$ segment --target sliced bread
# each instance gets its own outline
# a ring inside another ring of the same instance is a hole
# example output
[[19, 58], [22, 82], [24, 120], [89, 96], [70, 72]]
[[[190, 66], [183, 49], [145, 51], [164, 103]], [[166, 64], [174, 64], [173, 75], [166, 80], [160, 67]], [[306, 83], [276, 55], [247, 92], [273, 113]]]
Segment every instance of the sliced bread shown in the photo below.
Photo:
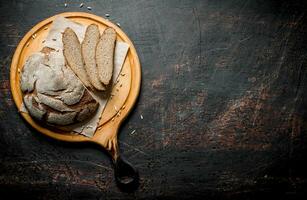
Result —
[[100, 82], [97, 71], [96, 61], [95, 57], [96, 47], [99, 40], [100, 35], [98, 27], [96, 24], [92, 24], [88, 26], [86, 30], [84, 39], [81, 46], [83, 59], [84, 59], [85, 67], [88, 76], [91, 83], [96, 89], [101, 91], [105, 89], [104, 85]]
[[101, 36], [96, 48], [96, 61], [98, 69], [99, 78], [101, 82], [105, 85], [109, 84], [112, 77], [113, 72], [114, 58], [114, 53], [116, 38], [116, 33], [114, 29], [112, 28], [107, 28], [103, 33]]
[[86, 87], [92, 88], [92, 86], [90, 82], [85, 69], [81, 51], [81, 46], [78, 38], [74, 31], [70, 28], [66, 28], [64, 32], [62, 37], [63, 47], [63, 53], [67, 63], [69, 66], [73, 71], [80, 79]]

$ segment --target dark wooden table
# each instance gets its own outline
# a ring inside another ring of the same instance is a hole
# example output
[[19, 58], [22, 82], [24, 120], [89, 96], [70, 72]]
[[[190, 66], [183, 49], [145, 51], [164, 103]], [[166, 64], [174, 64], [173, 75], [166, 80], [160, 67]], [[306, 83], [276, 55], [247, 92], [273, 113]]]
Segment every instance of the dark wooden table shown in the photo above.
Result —
[[[307, 121], [307, 26], [306, 3], [274, 0], [248, 1], [244, 0], [152, 1], [127, 0], [123, 1], [84, 1], [85, 7], [79, 8], [80, 1], [67, 1], [68, 7], [64, 7], [64, 1], [35, 0], [19, 1], [15, 0], [0, 2], [0, 138], [0, 188], [1, 200], [6, 194], [32, 199], [200, 199], [255, 199], [271, 196], [275, 199], [293, 198], [297, 199], [307, 195]], [[122, 127], [119, 137], [121, 150], [124, 156], [139, 169], [141, 179], [139, 189], [132, 193], [124, 193], [119, 190], [114, 181], [112, 166], [109, 157], [96, 146], [84, 144], [70, 144], [46, 138], [28, 126], [18, 113], [11, 96], [9, 82], [9, 72], [11, 60], [16, 47], [24, 34], [40, 21], [55, 14], [67, 11], [83, 11], [102, 16], [109, 12], [111, 21], [120, 23], [122, 28], [134, 42], [141, 61], [143, 79], [140, 96], [135, 109]], [[86, 6], [92, 6], [92, 11], [87, 10]]]

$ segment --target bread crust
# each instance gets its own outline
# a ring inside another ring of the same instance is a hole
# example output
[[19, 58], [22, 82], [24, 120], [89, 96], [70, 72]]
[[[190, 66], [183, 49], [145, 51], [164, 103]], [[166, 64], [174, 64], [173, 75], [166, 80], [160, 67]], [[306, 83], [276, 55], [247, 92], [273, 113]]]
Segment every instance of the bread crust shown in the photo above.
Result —
[[99, 105], [97, 101], [93, 98], [89, 92], [81, 82], [75, 75], [70, 68], [65, 66], [64, 58], [61, 52], [57, 52], [52, 49], [47, 49], [45, 48], [40, 52], [32, 54], [27, 60], [22, 70], [20, 83], [23, 94], [23, 101], [30, 115], [35, 119], [52, 125], [63, 126], [83, 121], [91, 117], [96, 111]]

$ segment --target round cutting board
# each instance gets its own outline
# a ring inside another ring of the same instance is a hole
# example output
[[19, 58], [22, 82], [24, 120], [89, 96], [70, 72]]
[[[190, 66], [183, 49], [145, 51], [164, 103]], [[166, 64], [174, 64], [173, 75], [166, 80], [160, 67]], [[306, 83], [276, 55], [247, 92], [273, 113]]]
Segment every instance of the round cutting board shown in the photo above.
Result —
[[10, 72], [10, 80], [12, 95], [18, 109], [19, 111], [22, 103], [22, 93], [20, 89], [20, 73], [26, 60], [32, 53], [40, 51], [44, 45], [44, 40], [46, 37], [53, 21], [58, 16], [63, 16], [75, 22], [87, 25], [93, 23], [98, 24], [101, 34], [106, 27], [111, 27], [115, 29], [117, 33], [117, 41], [122, 41], [129, 44], [129, 49], [121, 72], [118, 78], [118, 83], [113, 87], [112, 92], [114, 96], [110, 98], [102, 114], [98, 128], [92, 138], [81, 135], [72, 134], [55, 128], [44, 126], [32, 119], [29, 114], [22, 112], [20, 113], [30, 125], [40, 132], [55, 139], [72, 142], [82, 142], [86, 141], [96, 143], [102, 146], [110, 152], [114, 160], [118, 157], [117, 132], [121, 123], [132, 109], [139, 93], [141, 81], [141, 69], [136, 50], [131, 41], [123, 31], [119, 27], [107, 20], [93, 14], [77, 12], [67, 12], [56, 15], [44, 20], [36, 25], [23, 37], [16, 50], [12, 60]]

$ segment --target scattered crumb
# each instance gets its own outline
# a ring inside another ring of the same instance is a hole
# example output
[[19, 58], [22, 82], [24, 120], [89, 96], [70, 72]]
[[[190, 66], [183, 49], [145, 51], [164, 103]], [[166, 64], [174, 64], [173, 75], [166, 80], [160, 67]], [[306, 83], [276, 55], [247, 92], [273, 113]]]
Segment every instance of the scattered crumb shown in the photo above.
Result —
[[45, 40], [43, 40], [42, 43], [45, 43]]
[[81, 3], [79, 6], [81, 9], [84, 5], [84, 3]]
[[123, 105], [122, 109], [125, 109], [126, 105]]
[[117, 114], [117, 116], [118, 118], [121, 114], [120, 110]]
[[47, 30], [48, 28], [49, 27], [45, 27], [44, 30]]
[[56, 39], [51, 39], [54, 41], [56, 41]]
[[26, 45], [27, 48], [29, 45], [29, 41]]
[[122, 84], [120, 84], [120, 87], [122, 87]]
[[88, 10], [92, 10], [92, 7], [88, 6], [87, 8]]
[[117, 112], [119, 110], [117, 108], [114, 104], [114, 108]]
[[120, 23], [116, 23], [117, 26], [120, 27], [121, 27]]
[[19, 74], [21, 72], [19, 68], [18, 68], [17, 72], [18, 71]]
[[112, 118], [112, 120], [113, 122], [115, 118]]
[[125, 73], [121, 73], [121, 76], [125, 76]]
[[117, 91], [119, 91], [118, 87], [116, 90]]
[[143, 115], [141, 113], [140, 117], [143, 121]]
[[107, 12], [105, 15], [106, 17], [110, 17], [110, 16]]
[[59, 52], [59, 49], [57, 49], [56, 52]]
[[64, 6], [67, 7], [69, 5], [66, 3], [64, 3]]
[[134, 130], [129, 134], [133, 135], [136, 131], [137, 130]]
[[33, 36], [32, 34], [32, 39], [35, 39], [36, 38], [36, 34], [34, 34]]

